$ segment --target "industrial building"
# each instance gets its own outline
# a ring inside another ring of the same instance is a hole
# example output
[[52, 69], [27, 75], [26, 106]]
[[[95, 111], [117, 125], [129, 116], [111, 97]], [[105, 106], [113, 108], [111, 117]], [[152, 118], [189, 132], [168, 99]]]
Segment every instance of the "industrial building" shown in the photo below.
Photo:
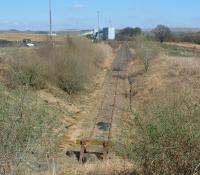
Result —
[[94, 39], [92, 40], [115, 40], [116, 32], [115, 33], [115, 28], [113, 27], [107, 27], [105, 28], [97, 30], [99, 29], [95, 29], [91, 31], [89, 31], [85, 33], [81, 34], [81, 36], [90, 36], [90, 37]]
[[102, 33], [103, 31], [103, 40], [115, 40], [115, 28], [111, 27], [109, 28], [103, 28]]
[[98, 29], [94, 29], [93, 34], [93, 38], [96, 40], [115, 40], [115, 28], [113, 27], [107, 27], [102, 29], [101, 28], [98, 32]]

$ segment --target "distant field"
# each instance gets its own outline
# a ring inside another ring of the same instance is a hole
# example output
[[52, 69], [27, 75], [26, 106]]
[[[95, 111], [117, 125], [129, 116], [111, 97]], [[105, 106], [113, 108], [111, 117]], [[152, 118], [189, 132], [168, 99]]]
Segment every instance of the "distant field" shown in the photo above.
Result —
[[[48, 36], [44, 34], [35, 34], [19, 33], [0, 33], [0, 40], [6, 40], [11, 41], [22, 40], [26, 38], [26, 39], [30, 39], [34, 41], [43, 41], [47, 40], [47, 38]], [[56, 36], [56, 38], [55, 36], [56, 40], [60, 40], [64, 37], [60, 36]]]
[[168, 42], [167, 44], [180, 46], [181, 47], [195, 49], [200, 49], [200, 45], [191, 43], [186, 43], [182, 42], [178, 43], [174, 42]]

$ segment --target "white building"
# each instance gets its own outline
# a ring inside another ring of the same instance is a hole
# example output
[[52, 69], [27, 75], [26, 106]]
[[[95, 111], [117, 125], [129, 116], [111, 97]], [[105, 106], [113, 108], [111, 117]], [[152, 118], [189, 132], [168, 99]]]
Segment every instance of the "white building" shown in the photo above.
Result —
[[115, 40], [115, 34], [116, 36], [115, 29], [114, 27], [106, 27], [108, 28], [99, 29], [101, 30], [95, 29], [94, 30], [81, 34], [81, 36], [85, 36], [89, 35], [95, 40]]
[[103, 32], [102, 30], [103, 34], [103, 40], [115, 40], [115, 28], [114, 27], [110, 27], [108, 28], [103, 28]]

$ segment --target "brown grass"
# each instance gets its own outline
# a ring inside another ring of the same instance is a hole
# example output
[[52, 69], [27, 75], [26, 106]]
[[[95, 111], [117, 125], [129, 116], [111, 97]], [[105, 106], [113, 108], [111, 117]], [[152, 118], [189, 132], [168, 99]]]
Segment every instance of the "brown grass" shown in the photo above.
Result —
[[124, 175], [132, 173], [133, 175], [136, 174], [134, 170], [135, 168], [132, 163], [129, 162], [125, 160], [115, 157], [116, 158], [109, 159], [102, 161], [94, 161], [90, 163], [87, 163], [83, 165], [79, 164], [80, 165], [75, 164], [71, 164], [70, 167], [71, 170], [65, 170], [67, 171], [60, 174], [64, 175], [68, 174], [75, 175]]
[[198, 126], [200, 122], [198, 117], [199, 115], [200, 104], [199, 97], [200, 92], [199, 88], [200, 66], [200, 61], [198, 58], [181, 56], [171, 56], [161, 53], [156, 59], [152, 60], [151, 69], [146, 73], [142, 72], [142, 65], [137, 59], [129, 66], [129, 73], [134, 75], [136, 82], [133, 89], [137, 92], [133, 99], [134, 115], [127, 124], [124, 133], [125, 143], [127, 143], [125, 153], [130, 155], [134, 161], [139, 162], [143, 170], [142, 174], [153, 174], [157, 175], [164, 174], [193, 174], [200, 169], [195, 170], [199, 163], [199, 153], [200, 148], [198, 144], [199, 140], [198, 134], [199, 136]]
[[171, 69], [170, 69], [171, 71], [170, 72], [173, 77], [173, 75], [176, 76], [200, 76], [200, 60], [197, 58], [173, 58], [168, 61], [170, 65]]
[[[0, 40], [17, 41], [15, 40], [31, 39], [33, 41], [46, 41], [48, 36], [44, 34], [35, 34], [19, 33], [0, 33]], [[61, 41], [59, 40], [63, 41], [63, 37], [61, 36], [56, 36], [54, 37], [56, 41]]]
[[49, 84], [59, 87], [70, 94], [83, 90], [88, 88], [91, 81], [96, 73], [99, 66], [102, 62], [103, 58], [103, 52], [96, 46], [92, 44], [89, 40], [82, 38], [66, 38], [62, 45], [53, 47], [51, 44], [46, 45], [39, 48], [28, 49], [18, 48], [13, 49], [11, 53], [7, 62], [10, 67], [9, 71], [5, 73], [6, 83], [11, 87], [21, 86], [26, 85], [33, 87], [37, 89], [44, 88]]
[[100, 65], [100, 66], [102, 69], [111, 70], [113, 59], [114, 61], [115, 55], [115, 54], [112, 48], [108, 45], [104, 43], [100, 43], [96, 46], [104, 53], [104, 60]]
[[189, 43], [181, 42], [176, 43], [178, 42], [167, 42], [166, 44], [179, 46], [182, 47], [192, 49], [198, 49], [199, 50], [200, 49], [200, 45], [198, 44]]

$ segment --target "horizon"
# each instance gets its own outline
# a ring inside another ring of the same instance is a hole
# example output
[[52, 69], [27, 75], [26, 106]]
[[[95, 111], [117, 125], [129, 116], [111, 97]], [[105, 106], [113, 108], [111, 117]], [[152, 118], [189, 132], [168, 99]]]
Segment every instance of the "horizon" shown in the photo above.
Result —
[[[116, 28], [133, 27], [140, 27], [143, 29], [151, 29], [155, 27], [159, 24], [165, 25], [171, 28], [200, 28], [200, 14], [198, 14], [198, 7], [200, 6], [200, 2], [196, 0], [178, 0], [175, 2], [171, 0], [164, 2], [160, 0], [155, 0], [152, 2], [145, 0], [137, 0], [133, 2], [132, 0], [117, 1], [111, 0], [108, 3], [104, 0], [100, 1], [80, 0], [75, 1], [73, 0], [62, 0], [58, 2], [52, 0], [52, 17], [53, 29], [54, 31], [74, 29], [80, 30], [97, 28], [97, 11], [100, 11], [100, 27], [111, 26], [111, 25]], [[3, 1], [0, 10], [0, 30], [6, 30], [15, 29], [21, 31], [31, 30], [32, 31], [49, 31], [49, 11], [48, 0], [28, 2], [26, 0], [22, 0], [19, 2], [16, 0], [6, 0], [8, 1]]]
[[[11, 29], [4, 29], [6, 30], [0, 29], [0, 32], [11, 32], [11, 33], [16, 31], [17, 32], [49, 32], [49, 29], [43, 30], [31, 30], [29, 29], [25, 30], [21, 30], [15, 29], [9, 28]], [[186, 31], [190, 30], [199, 31], [200, 29], [200, 27], [168, 27], [173, 31], [171, 32], [178, 30], [186, 30]], [[73, 31], [80, 31], [89, 30], [93, 30], [93, 28], [79, 29], [68, 28], [67, 30], [67, 28], [65, 29], [52, 30], [55, 32]], [[117, 30], [121, 30], [125, 28], [131, 27], [131, 28], [139, 27], [140, 28], [139, 26], [132, 27], [133, 26], [125, 26], [121, 28], [114, 28]], [[142, 31], [150, 31], [152, 30], [157, 26], [150, 28], [142, 28], [141, 27]], [[104, 26], [101, 28], [107, 27], [109, 26]]]

